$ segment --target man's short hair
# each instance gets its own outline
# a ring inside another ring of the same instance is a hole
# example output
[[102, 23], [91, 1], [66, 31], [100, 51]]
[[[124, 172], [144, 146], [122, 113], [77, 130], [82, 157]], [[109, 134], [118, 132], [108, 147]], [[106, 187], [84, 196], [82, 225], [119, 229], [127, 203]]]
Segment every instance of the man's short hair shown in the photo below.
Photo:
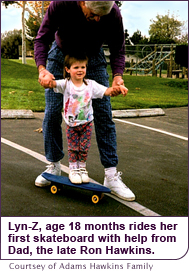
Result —
[[96, 14], [100, 16], [106, 15], [109, 14], [115, 2], [116, 1], [85, 1], [85, 3], [86, 7], [90, 9]]

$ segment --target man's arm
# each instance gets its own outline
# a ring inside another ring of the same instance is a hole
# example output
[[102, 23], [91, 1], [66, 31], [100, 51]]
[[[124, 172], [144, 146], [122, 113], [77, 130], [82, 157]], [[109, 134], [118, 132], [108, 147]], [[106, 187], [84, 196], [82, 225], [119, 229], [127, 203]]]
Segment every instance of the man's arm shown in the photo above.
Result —
[[57, 29], [57, 25], [56, 24], [57, 20], [55, 18], [57, 13], [56, 10], [56, 4], [52, 2], [51, 3], [46, 13], [42, 23], [39, 30], [36, 38], [34, 42], [34, 49], [35, 61], [38, 68], [39, 76], [38, 80], [41, 85], [45, 88], [50, 87], [50, 83], [55, 79], [53, 75], [54, 74], [52, 74], [46, 70], [46, 64], [49, 48], [49, 44], [51, 44], [54, 39], [54, 35]]
[[122, 17], [119, 9], [115, 3], [115, 7], [110, 14], [112, 18], [111, 19], [112, 24], [109, 26], [107, 40], [110, 52], [110, 63], [112, 71], [113, 78], [113, 82], [112, 85], [123, 85], [124, 83], [122, 77], [125, 67], [125, 38], [123, 24]]
[[42, 23], [40, 27], [37, 35], [34, 41], [34, 51], [35, 61], [38, 68], [41, 65], [45, 67], [46, 65], [47, 58], [49, 49], [49, 45], [53, 43], [55, 33], [57, 30], [58, 13], [57, 12], [57, 3], [53, 1], [52, 1], [49, 6]]

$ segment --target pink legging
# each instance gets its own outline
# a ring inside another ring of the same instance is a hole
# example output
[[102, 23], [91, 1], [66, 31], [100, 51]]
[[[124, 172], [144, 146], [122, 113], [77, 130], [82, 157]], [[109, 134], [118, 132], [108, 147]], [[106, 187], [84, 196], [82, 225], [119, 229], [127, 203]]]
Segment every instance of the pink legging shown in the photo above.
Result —
[[67, 125], [66, 130], [67, 139], [68, 145], [68, 154], [69, 162], [75, 162], [79, 161], [82, 162], [86, 162], [89, 148], [90, 148], [91, 143], [92, 129], [93, 124], [94, 123], [90, 122], [83, 125], [75, 126], [76, 127], [71, 127]]

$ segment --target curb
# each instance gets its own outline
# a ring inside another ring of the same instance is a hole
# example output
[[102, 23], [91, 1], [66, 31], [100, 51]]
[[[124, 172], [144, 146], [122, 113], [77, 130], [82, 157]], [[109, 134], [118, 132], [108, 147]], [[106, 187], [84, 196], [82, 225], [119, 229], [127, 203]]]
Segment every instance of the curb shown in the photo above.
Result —
[[32, 110], [2, 110], [1, 108], [1, 119], [28, 119], [35, 118], [34, 114], [33, 114]]
[[160, 116], [166, 115], [165, 114], [165, 112], [160, 108], [154, 108], [152, 109], [139, 109], [123, 110], [113, 110], [112, 113], [113, 118], [126, 118], [143, 117]]
[[[112, 113], [112, 117], [115, 118], [129, 118], [142, 117], [161, 116], [165, 115], [165, 112], [160, 108], [154, 108], [152, 109], [140, 109], [122, 110], [113, 110]], [[1, 110], [1, 119], [31, 119], [35, 118], [34, 113], [30, 110]]]

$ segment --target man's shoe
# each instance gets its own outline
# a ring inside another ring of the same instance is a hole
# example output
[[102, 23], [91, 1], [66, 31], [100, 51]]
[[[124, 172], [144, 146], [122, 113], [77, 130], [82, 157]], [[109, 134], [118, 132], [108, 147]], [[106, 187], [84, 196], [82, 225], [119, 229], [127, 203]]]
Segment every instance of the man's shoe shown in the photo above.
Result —
[[82, 183], [89, 183], [89, 179], [88, 172], [87, 173], [86, 168], [80, 168], [80, 176], [81, 174]]
[[124, 200], [129, 201], [133, 201], [135, 200], [135, 196], [131, 190], [123, 183], [121, 177], [122, 173], [121, 172], [117, 172], [114, 176], [113, 178], [108, 178], [106, 175], [104, 181], [104, 186], [108, 187], [111, 191], [111, 193]]
[[71, 170], [70, 170], [69, 174], [69, 178], [71, 182], [72, 183], [77, 184], [81, 184], [82, 182], [80, 171], [79, 169], [73, 169]]
[[[47, 169], [43, 172], [46, 172], [54, 175], [61, 176], [61, 173], [60, 162], [56, 163], [52, 163], [54, 162], [50, 163], [47, 167]], [[46, 180], [42, 175], [40, 175], [36, 178], [35, 183], [35, 185], [39, 187], [43, 187], [48, 186], [52, 183], [51, 182]]]

